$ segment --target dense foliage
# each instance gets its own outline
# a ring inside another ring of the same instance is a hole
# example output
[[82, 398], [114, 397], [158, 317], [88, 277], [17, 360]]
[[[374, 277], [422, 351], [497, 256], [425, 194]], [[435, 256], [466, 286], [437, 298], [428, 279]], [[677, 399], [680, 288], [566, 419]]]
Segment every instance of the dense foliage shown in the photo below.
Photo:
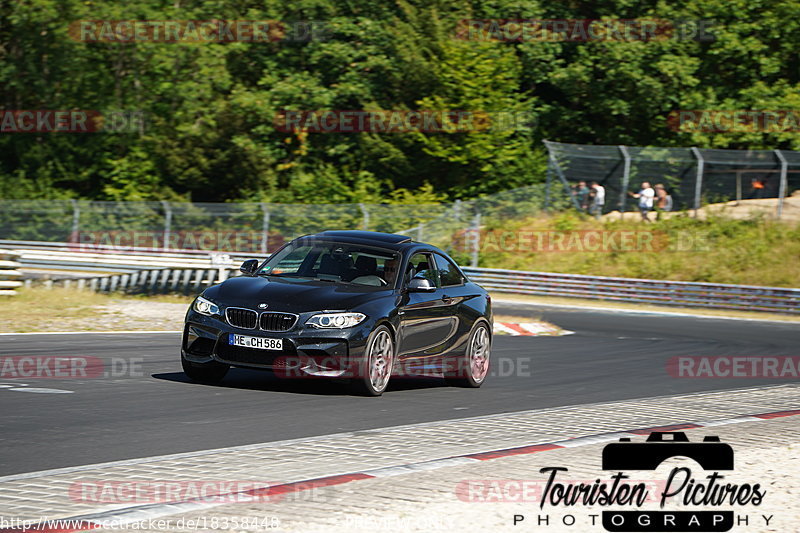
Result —
[[[541, 140], [610, 144], [800, 149], [800, 136], [795, 133], [678, 133], [667, 128], [667, 115], [675, 109], [798, 109], [800, 105], [800, 3], [793, 0], [564, 1], [514, 0], [147, 0], [0, 0], [0, 106], [6, 110], [51, 109], [142, 110], [147, 116], [143, 132], [79, 134], [55, 133], [0, 133], [0, 198], [76, 197], [117, 200], [269, 201], [276, 202], [424, 202], [468, 197], [543, 181], [545, 155]], [[459, 19], [581, 19], [602, 18], [713, 19], [713, 41], [668, 39], [645, 42], [510, 42], [454, 39]], [[325, 21], [326, 38], [258, 43], [86, 43], [69, 37], [69, 23], [81, 20], [236, 20]], [[394, 110], [449, 109], [512, 113], [529, 117], [524, 128], [470, 133], [283, 133], [272, 125], [277, 112], [284, 109]]]

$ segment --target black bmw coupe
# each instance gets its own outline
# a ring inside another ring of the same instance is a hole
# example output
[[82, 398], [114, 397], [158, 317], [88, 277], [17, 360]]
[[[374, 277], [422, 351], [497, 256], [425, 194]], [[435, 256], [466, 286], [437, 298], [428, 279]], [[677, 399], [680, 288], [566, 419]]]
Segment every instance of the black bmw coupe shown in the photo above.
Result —
[[448, 255], [436, 247], [399, 235], [362, 231], [328, 231], [291, 240], [261, 264], [255, 258], [242, 263], [241, 274], [205, 290], [191, 305], [186, 316], [181, 355], [183, 370], [193, 381], [220, 382], [231, 366], [270, 370], [284, 377], [321, 377], [349, 379], [356, 390], [371, 397], [383, 394], [392, 375], [443, 375], [447, 382], [462, 387], [481, 387], [489, 370], [492, 335], [491, 297], [483, 288], [470, 281]]

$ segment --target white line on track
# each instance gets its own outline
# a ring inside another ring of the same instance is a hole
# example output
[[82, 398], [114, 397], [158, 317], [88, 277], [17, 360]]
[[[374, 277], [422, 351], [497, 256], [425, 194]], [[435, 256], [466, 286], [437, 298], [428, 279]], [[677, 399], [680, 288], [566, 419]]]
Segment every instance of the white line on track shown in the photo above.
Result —
[[11, 391], [24, 392], [34, 393], [53, 394], [58, 394], [73, 393], [74, 391], [62, 389], [42, 388], [8, 388], [7, 390]]
[[106, 335], [111, 334], [173, 334], [182, 333], [182, 330], [123, 330], [121, 331], [74, 331], [52, 332], [16, 332], [0, 333], [0, 336], [21, 336], [44, 335], [75, 335], [98, 334]]
[[643, 310], [605, 307], [585, 306], [581, 305], [555, 304], [540, 302], [533, 302], [514, 300], [501, 299], [492, 297], [492, 301], [496, 304], [525, 306], [543, 308], [553, 308], [570, 309], [588, 311], [598, 311], [610, 313], [620, 313], [659, 316], [689, 317], [694, 318], [728, 320], [755, 322], [764, 322], [776, 324], [797, 324], [797, 320], [791, 320], [792, 316], [787, 314], [787, 320], [765, 319], [709, 315], [675, 312]]

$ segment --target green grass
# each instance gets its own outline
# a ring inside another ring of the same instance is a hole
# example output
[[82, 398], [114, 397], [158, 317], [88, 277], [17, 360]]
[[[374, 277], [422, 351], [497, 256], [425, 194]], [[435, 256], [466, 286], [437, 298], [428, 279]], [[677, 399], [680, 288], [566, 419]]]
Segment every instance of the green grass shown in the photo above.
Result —
[[0, 331], [40, 331], [55, 323], [63, 324], [82, 323], [90, 326], [101, 314], [96, 307], [106, 304], [111, 300], [110, 296], [88, 291], [80, 291], [72, 289], [55, 288], [51, 289], [39, 288], [20, 288], [15, 295], [4, 297], [0, 309]]
[[[0, 332], [64, 331], [100, 331], [126, 329], [178, 329], [184, 312], [192, 298], [188, 296], [178, 295], [131, 296], [118, 293], [106, 294], [98, 293], [88, 290], [57, 288], [32, 287], [17, 289], [17, 294], [4, 297], [0, 309]], [[127, 303], [147, 303], [180, 304], [165, 311], [162, 306], [154, 306], [152, 313], [137, 312], [132, 315], [125, 311]]]
[[[565, 213], [552, 217], [539, 217], [518, 221], [504, 221], [488, 228], [489, 235], [483, 235], [479, 266], [483, 267], [625, 277], [790, 287], [800, 287], [800, 224], [775, 222], [762, 218], [745, 220], [716, 217], [700, 220], [685, 216], [678, 216], [648, 224], [622, 220], [600, 222], [577, 214]], [[597, 230], [614, 232], [635, 231], [653, 232], [645, 236], [652, 246], [633, 246], [621, 250], [597, 252], [581, 251], [538, 251], [514, 238], [522, 232], [534, 235], [549, 232], [561, 233], [566, 237], [573, 232]], [[669, 249], [679, 243], [698, 243], [688, 251]], [[503, 246], [502, 234], [514, 247]]]

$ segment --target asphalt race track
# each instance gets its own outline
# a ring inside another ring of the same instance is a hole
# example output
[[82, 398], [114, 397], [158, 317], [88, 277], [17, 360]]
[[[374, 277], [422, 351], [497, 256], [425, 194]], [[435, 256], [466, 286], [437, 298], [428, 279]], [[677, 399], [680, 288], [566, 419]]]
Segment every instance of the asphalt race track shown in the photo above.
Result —
[[[222, 386], [192, 384], [182, 374], [178, 354], [179, 334], [112, 334], [3, 336], [0, 356], [42, 355], [91, 356], [138, 364], [135, 376], [117, 366], [121, 376], [101, 379], [74, 379], [0, 380], [0, 475], [108, 461], [414, 423], [531, 409], [781, 383], [787, 379], [674, 379], [667, 374], [666, 361], [677, 355], [723, 355], [730, 356], [799, 355], [800, 326], [786, 323], [625, 314], [495, 305], [496, 312], [538, 316], [577, 333], [563, 337], [494, 337], [493, 374], [481, 390], [452, 389], [436, 378], [394, 380], [382, 398], [354, 397], [341, 385], [324, 382], [277, 379], [259, 371], [231, 370]], [[74, 391], [70, 394], [38, 393], [10, 389], [16, 383], [25, 383], [28, 388], [46, 388]]]

